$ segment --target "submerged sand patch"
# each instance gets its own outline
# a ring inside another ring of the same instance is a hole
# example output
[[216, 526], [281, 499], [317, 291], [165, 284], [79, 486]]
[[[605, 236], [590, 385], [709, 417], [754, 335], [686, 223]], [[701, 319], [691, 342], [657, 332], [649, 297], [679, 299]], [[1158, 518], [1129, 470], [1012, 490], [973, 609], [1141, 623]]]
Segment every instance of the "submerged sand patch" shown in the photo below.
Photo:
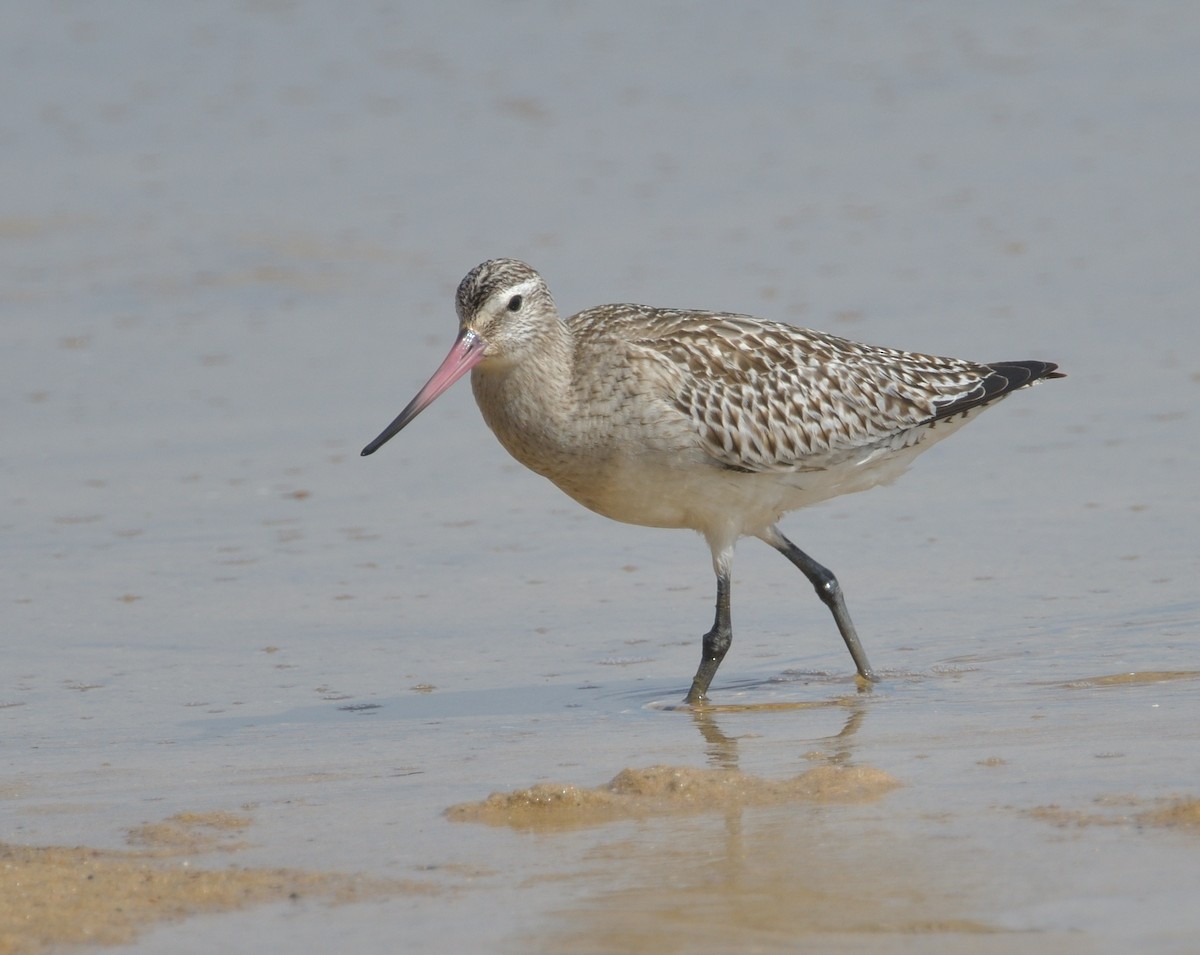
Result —
[[240, 834], [252, 824], [252, 818], [245, 814], [222, 811], [204, 813], [183, 812], [156, 823], [148, 823], [131, 829], [128, 834], [129, 844], [143, 847], [146, 854], [170, 855], [184, 853], [199, 853], [217, 850], [233, 851], [248, 845], [243, 841], [231, 841], [230, 837]]
[[1084, 689], [1119, 686], [1140, 686], [1185, 680], [1194, 680], [1200, 678], [1200, 671], [1134, 671], [1101, 675], [1051, 684], [1066, 689]]
[[1200, 797], [1182, 797], [1168, 800], [1157, 808], [1140, 813], [1137, 818], [1140, 824], [1174, 828], [1188, 828], [1200, 833]]
[[1132, 796], [1105, 796], [1094, 799], [1092, 809], [1071, 809], [1054, 804], [1035, 807], [1023, 811], [1031, 817], [1049, 823], [1059, 828], [1079, 828], [1093, 826], [1145, 826], [1191, 830], [1200, 834], [1200, 797], [1184, 796], [1153, 800]]
[[876, 799], [902, 784], [888, 773], [869, 767], [819, 766], [786, 780], [770, 780], [732, 770], [669, 766], [655, 766], [624, 770], [603, 786], [592, 788], [542, 783], [526, 789], [493, 794], [483, 801], [450, 806], [445, 813], [449, 819], [525, 829], [553, 830], [588, 826], [632, 818], [800, 803], [854, 803]]
[[216, 813], [184, 813], [130, 831], [129, 842], [142, 848], [125, 851], [77, 847], [0, 845], [0, 955], [32, 955], [66, 944], [116, 945], [131, 942], [139, 932], [156, 923], [200, 914], [233, 911], [264, 903], [315, 898], [328, 903], [343, 903], [403, 893], [430, 893], [438, 890], [429, 884], [286, 868], [206, 868], [192, 864], [196, 854], [240, 848], [244, 843], [228, 841], [250, 827], [250, 816], [220, 812]]

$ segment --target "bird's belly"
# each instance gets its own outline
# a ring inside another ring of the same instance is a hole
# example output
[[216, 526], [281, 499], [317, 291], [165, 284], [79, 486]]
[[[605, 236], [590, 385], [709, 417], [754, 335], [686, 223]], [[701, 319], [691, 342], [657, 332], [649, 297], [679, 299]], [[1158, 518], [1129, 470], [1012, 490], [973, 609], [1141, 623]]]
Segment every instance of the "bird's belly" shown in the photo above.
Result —
[[666, 469], [643, 468], [634, 471], [613, 467], [599, 480], [592, 478], [576, 481], [562, 479], [555, 481], [561, 489], [584, 506], [610, 519], [637, 525], [670, 528], [699, 528], [704, 522], [704, 515], [717, 506], [722, 496], [718, 481], [700, 479], [694, 474]]
[[690, 467], [677, 467], [643, 461], [612, 461], [608, 466], [590, 471], [585, 475], [548, 475], [565, 492], [584, 506], [611, 519], [636, 525], [670, 528], [688, 528], [707, 533], [714, 528], [732, 526], [740, 533], [750, 533], [773, 524], [783, 512], [804, 505], [803, 496], [776, 475], [743, 473], [715, 467], [707, 463]]
[[582, 505], [610, 519], [645, 526], [694, 529], [706, 533], [756, 534], [778, 521], [785, 513], [846, 494], [854, 493], [891, 482], [907, 470], [915, 457], [962, 425], [961, 419], [936, 428], [915, 430], [889, 446], [881, 446], [827, 465], [789, 471], [748, 473], [716, 466], [709, 460], [687, 460], [653, 455], [617, 456], [583, 467], [541, 472]]

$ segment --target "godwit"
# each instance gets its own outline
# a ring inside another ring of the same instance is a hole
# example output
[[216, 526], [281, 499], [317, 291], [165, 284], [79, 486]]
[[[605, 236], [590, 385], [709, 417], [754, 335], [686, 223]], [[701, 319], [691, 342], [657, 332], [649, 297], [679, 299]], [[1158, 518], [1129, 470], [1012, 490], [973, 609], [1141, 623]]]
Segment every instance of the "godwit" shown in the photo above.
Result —
[[993, 401], [1044, 378], [1063, 377], [1052, 363], [1033, 360], [982, 364], [860, 344], [835, 336], [741, 315], [617, 304], [591, 308], [562, 320], [542, 276], [521, 261], [495, 258], [476, 267], [460, 283], [455, 300], [460, 332], [447, 358], [399, 416], [360, 453], [371, 455], [469, 370], [476, 400], [486, 422], [511, 455], [590, 509], [618, 521], [647, 526], [695, 529], [707, 539], [718, 583], [714, 626], [703, 636], [701, 661], [685, 701], [700, 704], [731, 642], [730, 579], [735, 541], [753, 535], [779, 550], [806, 576], [831, 612], [862, 679], [875, 680], [834, 575], [785, 537], [776, 524], [784, 512], [893, 480], [921, 453]]

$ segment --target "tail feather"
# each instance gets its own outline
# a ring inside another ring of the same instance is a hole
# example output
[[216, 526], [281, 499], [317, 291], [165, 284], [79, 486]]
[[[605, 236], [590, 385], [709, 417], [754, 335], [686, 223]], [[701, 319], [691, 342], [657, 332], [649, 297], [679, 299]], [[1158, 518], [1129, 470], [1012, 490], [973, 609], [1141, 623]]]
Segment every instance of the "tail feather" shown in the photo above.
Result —
[[984, 366], [991, 372], [971, 392], [938, 408], [935, 420], [951, 417], [986, 405], [1001, 398], [1015, 390], [1032, 385], [1040, 380], [1066, 377], [1065, 373], [1059, 372], [1055, 363], [1035, 360], [1022, 360], [991, 363]]

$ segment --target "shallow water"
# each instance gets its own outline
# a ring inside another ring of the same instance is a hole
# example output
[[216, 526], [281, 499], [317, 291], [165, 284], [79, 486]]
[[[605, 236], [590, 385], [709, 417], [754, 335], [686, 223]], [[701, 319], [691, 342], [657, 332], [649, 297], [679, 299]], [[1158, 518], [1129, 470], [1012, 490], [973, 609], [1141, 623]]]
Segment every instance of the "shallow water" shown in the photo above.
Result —
[[[576, 951], [793, 951], [799, 939], [843, 952], [1189, 951], [1200, 933], [1196, 753], [1200, 710], [1197, 497], [1200, 326], [1195, 320], [1200, 15], [1181, 5], [934, 7], [658, 8], [504, 6], [458, 11], [232, 3], [185, 10], [116, 4], [93, 8], [35, 5], [0, 13], [0, 67], [14, 96], [0, 124], [7, 201], [0, 213], [5, 588], [0, 833], [51, 898], [71, 893], [81, 845], [117, 894], [142, 866], [203, 868], [227, 879], [284, 871], [250, 908], [207, 909], [187, 884], [121, 936], [98, 895], [91, 938], [145, 951], [279, 950]], [[1071, 376], [1015, 395], [921, 458], [899, 483], [788, 517], [788, 534], [837, 573], [881, 684], [864, 693], [827, 613], [792, 567], [752, 540], [739, 549], [734, 585], [735, 642], [702, 713], [680, 706], [713, 610], [709, 553], [694, 535], [618, 526], [587, 513], [505, 457], [460, 386], [372, 459], [357, 454], [427, 378], [453, 338], [453, 285], [481, 258], [522, 256], [544, 273], [564, 312], [616, 299], [753, 312], [883, 344], [983, 359], [1052, 358]], [[447, 808], [563, 791], [590, 805], [617, 775], [711, 780], [736, 781], [709, 809], [634, 793], [607, 817], [550, 810], [464, 822]], [[146, 854], [145, 825], [237, 817], [237, 837]], [[835, 772], [899, 783], [867, 797], [821, 798], [785, 782]], [[65, 909], [35, 938], [8, 892], [0, 950], [33, 951], [80, 917]]]

